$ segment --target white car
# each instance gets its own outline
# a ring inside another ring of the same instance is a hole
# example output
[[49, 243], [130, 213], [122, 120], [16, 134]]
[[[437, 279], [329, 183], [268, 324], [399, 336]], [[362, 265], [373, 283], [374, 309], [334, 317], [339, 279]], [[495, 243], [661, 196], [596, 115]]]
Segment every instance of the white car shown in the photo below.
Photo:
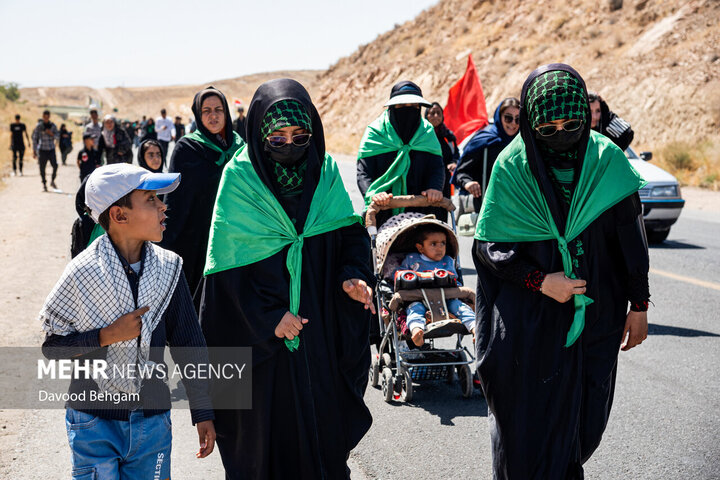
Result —
[[643, 217], [649, 243], [661, 243], [667, 238], [671, 227], [677, 220], [685, 203], [681, 196], [680, 186], [676, 178], [669, 173], [653, 164], [648, 163], [652, 156], [651, 152], [642, 152], [639, 156], [629, 147], [625, 152], [631, 164], [642, 177], [649, 183], [638, 192], [643, 206]]

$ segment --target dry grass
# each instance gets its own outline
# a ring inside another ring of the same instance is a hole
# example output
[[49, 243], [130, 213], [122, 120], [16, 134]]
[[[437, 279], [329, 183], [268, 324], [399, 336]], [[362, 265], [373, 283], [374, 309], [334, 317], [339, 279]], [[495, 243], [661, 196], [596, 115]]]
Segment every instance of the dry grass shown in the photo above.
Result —
[[658, 165], [665, 169], [677, 177], [681, 185], [694, 186], [720, 191], [720, 138], [711, 138], [695, 144], [686, 142], [673, 142], [666, 145], [658, 151]]

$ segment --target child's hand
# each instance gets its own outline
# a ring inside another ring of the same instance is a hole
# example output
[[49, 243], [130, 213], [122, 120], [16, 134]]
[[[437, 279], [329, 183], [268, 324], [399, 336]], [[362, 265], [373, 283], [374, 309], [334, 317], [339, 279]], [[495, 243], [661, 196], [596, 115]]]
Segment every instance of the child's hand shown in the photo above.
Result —
[[288, 310], [284, 315], [275, 330], [275, 335], [279, 338], [286, 338], [289, 340], [293, 340], [295, 336], [299, 335], [300, 331], [303, 329], [303, 325], [307, 324], [310, 320], [292, 314]]
[[196, 424], [199, 438], [200, 448], [196, 455], [197, 458], [204, 458], [213, 452], [216, 437], [216, 433], [214, 428], [214, 424], [212, 420], [207, 420]]
[[369, 309], [374, 315], [376, 311], [373, 301], [373, 293], [372, 288], [369, 287], [365, 281], [355, 278], [344, 281], [342, 285], [343, 289], [348, 295], [351, 298], [363, 304], [365, 309]]
[[105, 346], [122, 341], [129, 340], [138, 337], [141, 333], [142, 320], [141, 316], [149, 311], [149, 307], [145, 306], [119, 317], [116, 321], [106, 327], [102, 328], [99, 333], [99, 341], [101, 346]]

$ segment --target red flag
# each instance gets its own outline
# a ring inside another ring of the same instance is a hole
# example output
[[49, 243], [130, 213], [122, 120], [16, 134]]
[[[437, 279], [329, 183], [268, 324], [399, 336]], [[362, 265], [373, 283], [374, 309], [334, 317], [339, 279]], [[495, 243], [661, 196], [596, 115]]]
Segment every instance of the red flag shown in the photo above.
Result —
[[484, 95], [474, 62], [471, 55], [469, 55], [465, 74], [457, 83], [450, 88], [447, 104], [444, 110], [444, 122], [449, 129], [453, 131], [459, 144], [469, 135], [482, 128], [488, 124], [488, 117]]

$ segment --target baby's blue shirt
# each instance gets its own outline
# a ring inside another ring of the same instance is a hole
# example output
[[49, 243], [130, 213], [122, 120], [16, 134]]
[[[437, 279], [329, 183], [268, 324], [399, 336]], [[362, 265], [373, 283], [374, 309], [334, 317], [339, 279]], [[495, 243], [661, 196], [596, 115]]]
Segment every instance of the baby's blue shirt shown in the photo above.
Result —
[[[451, 272], [457, 276], [454, 260], [449, 256], [445, 256], [439, 261], [433, 261], [424, 255], [419, 253], [412, 253], [407, 254], [401, 265], [401, 269], [419, 271], [425, 271], [439, 269], [443, 269]], [[457, 285], [460, 285], [459, 280]]]

